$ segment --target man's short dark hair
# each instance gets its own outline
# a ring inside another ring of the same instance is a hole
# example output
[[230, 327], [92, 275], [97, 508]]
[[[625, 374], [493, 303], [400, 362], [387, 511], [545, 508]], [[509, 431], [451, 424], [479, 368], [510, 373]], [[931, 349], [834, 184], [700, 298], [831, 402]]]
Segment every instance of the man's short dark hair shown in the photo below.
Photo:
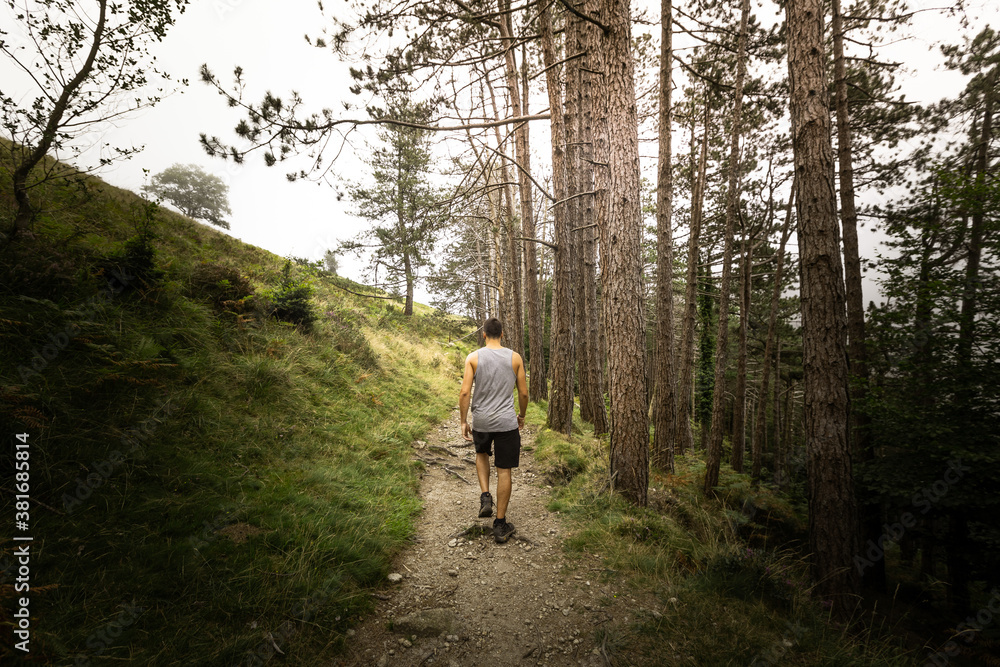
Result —
[[503, 330], [502, 324], [496, 317], [492, 317], [487, 319], [484, 325], [483, 330], [486, 337], [494, 339], [499, 339]]

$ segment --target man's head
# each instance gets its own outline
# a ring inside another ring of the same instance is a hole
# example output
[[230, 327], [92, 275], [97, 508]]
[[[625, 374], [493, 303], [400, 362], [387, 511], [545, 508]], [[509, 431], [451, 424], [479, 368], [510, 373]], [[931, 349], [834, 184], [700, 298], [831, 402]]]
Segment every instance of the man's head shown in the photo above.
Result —
[[496, 317], [488, 318], [484, 324], [483, 330], [485, 337], [490, 339], [499, 340], [501, 336], [503, 329], [501, 322]]

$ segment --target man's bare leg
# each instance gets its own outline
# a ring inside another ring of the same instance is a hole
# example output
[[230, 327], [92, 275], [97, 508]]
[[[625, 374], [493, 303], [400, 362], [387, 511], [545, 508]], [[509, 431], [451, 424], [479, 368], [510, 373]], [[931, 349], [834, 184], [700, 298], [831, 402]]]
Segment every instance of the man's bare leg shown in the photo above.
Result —
[[512, 483], [511, 480], [511, 468], [497, 468], [497, 475], [498, 479], [497, 490], [497, 510], [496, 515], [497, 519], [504, 519], [507, 507], [511, 494]]
[[482, 453], [476, 453], [476, 466], [477, 474], [482, 493], [489, 493], [490, 464], [490, 458], [488, 454]]

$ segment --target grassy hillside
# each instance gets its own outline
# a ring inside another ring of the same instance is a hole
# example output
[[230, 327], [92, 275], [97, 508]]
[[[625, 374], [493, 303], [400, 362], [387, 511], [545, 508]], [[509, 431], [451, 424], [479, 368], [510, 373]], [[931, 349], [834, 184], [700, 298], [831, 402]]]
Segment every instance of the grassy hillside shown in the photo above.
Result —
[[[447, 343], [470, 330], [456, 320], [434, 316], [426, 307], [404, 322], [399, 302], [362, 298], [341, 290], [371, 291], [301, 264], [284, 269], [285, 260], [168, 211], [152, 209], [132, 194], [90, 179], [83, 184], [55, 183], [32, 193], [44, 209], [31, 233], [0, 255], [0, 412], [2, 469], [14, 470], [16, 434], [27, 433], [31, 498], [29, 528], [14, 531], [14, 487], [7, 474], [1, 489], [5, 534], [31, 535], [30, 658], [39, 664], [258, 664], [279, 649], [293, 665], [320, 664], [385, 580], [391, 556], [407, 541], [418, 506], [416, 466], [408, 458], [409, 443], [454, 406], [468, 342]], [[295, 288], [310, 286], [317, 319], [309, 329], [269, 317], [276, 302], [296, 311]], [[14, 541], [2, 538], [2, 622], [8, 637], [14, 606]], [[0, 223], [5, 229], [14, 214], [8, 174], [0, 169]], [[0, 643], [0, 663], [22, 655]], [[136, 239], [146, 235], [155, 251], [151, 259]]]

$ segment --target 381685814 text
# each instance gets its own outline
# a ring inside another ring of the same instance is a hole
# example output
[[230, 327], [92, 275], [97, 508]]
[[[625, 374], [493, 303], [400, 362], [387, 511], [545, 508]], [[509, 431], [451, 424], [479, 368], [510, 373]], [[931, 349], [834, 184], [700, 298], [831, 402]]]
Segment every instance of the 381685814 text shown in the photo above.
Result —
[[15, 437], [15, 464], [14, 487], [15, 492], [14, 521], [15, 533], [13, 539], [16, 543], [14, 554], [15, 562], [15, 573], [14, 590], [21, 595], [16, 598], [14, 622], [15, 649], [29, 653], [31, 619], [29, 610], [30, 596], [30, 546], [32, 539], [29, 533], [30, 529], [30, 446], [28, 433], [17, 433]]

